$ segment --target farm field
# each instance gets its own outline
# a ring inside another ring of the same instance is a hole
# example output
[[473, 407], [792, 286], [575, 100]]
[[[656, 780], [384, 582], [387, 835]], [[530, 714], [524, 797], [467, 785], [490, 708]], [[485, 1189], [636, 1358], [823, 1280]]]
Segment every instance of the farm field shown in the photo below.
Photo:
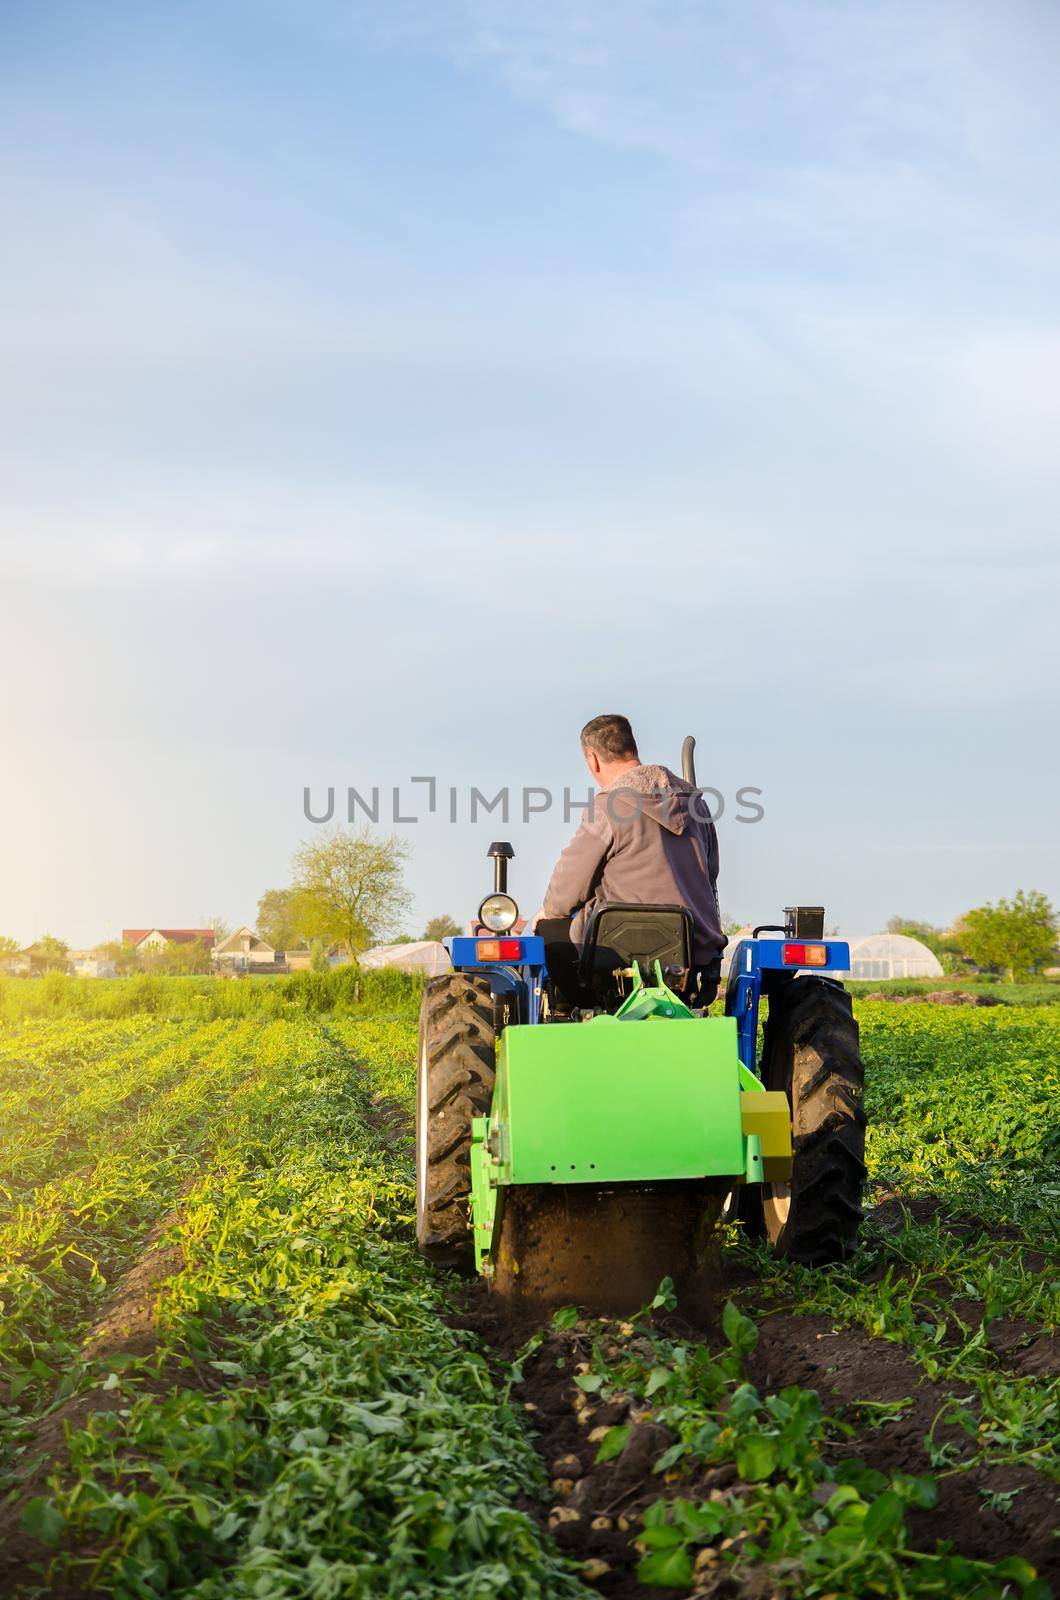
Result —
[[871, 1211], [857, 1259], [823, 1274], [777, 1264], [734, 1231], [719, 1244], [713, 1312], [694, 1323], [663, 1282], [655, 1306], [627, 1321], [586, 1320], [564, 1309], [545, 1327], [509, 1329], [480, 1288], [437, 1276], [415, 1254], [411, 1146], [417, 994], [413, 982], [285, 987], [167, 981], [131, 1000], [132, 985], [46, 987], [9, 985], [0, 1021], [0, 1594], [238, 1597], [543, 1596], [1047, 1596], [1057, 1581], [1058, 1377], [1059, 1005], [953, 1008], [858, 1000], [870, 1120]]

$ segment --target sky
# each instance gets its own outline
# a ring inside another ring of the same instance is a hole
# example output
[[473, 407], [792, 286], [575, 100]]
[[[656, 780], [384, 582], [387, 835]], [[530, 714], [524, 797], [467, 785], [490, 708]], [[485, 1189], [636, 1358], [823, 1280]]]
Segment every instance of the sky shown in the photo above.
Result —
[[[530, 910], [578, 813], [564, 821], [562, 789], [585, 796], [577, 730], [602, 710], [630, 714], [645, 757], [677, 766], [682, 735], [698, 736], [698, 778], [722, 795], [720, 900], [729, 917], [767, 922], [792, 901], [825, 903], [830, 925], [871, 932], [896, 913], [946, 924], [967, 907], [1035, 886], [1060, 899], [1055, 820], [1060, 363], [1059, 8], [1047, 0], [347, 0], [5, 0], [0, 10], [0, 753], [0, 933], [89, 945], [128, 926], [253, 922], [259, 894], [280, 884], [328, 789], [381, 790], [380, 822], [410, 843], [411, 934], [436, 912], [466, 918], [490, 884], [487, 843], [513, 841], [512, 890]], [[469, 820], [470, 791], [508, 786], [514, 809]], [[523, 787], [548, 788], [556, 803], [523, 821]], [[760, 789], [761, 821], [740, 821], [739, 789]], [[435, 815], [412, 776], [438, 779]]]

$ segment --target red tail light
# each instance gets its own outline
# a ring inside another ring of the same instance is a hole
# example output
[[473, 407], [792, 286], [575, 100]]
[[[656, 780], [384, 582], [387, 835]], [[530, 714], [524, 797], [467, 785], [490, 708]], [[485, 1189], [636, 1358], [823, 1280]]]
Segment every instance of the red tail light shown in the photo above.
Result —
[[518, 939], [507, 939], [487, 940], [481, 939], [476, 941], [476, 955], [478, 960], [487, 962], [506, 961], [518, 961], [522, 955], [522, 941]]
[[782, 964], [803, 967], [828, 966], [828, 947], [822, 944], [798, 943], [785, 943], [782, 948]]

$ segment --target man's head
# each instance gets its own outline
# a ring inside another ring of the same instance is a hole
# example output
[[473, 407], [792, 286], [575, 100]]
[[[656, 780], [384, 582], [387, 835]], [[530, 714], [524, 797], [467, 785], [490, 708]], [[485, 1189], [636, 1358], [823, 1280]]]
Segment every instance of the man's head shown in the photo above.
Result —
[[639, 764], [640, 760], [636, 742], [629, 720], [624, 716], [617, 714], [604, 714], [594, 718], [585, 725], [581, 732], [581, 745], [588, 769], [594, 780], [606, 789], [622, 771]]

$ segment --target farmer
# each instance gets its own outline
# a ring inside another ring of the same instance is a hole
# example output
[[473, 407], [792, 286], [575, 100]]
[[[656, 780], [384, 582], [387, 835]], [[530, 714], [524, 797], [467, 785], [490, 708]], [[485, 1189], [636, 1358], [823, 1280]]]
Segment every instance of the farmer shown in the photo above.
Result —
[[725, 939], [721, 929], [716, 889], [719, 855], [716, 831], [705, 802], [692, 785], [663, 766], [642, 764], [630, 722], [624, 715], [611, 714], [594, 717], [581, 731], [581, 750], [598, 790], [576, 833], [561, 854], [548, 884], [537, 928], [549, 945], [549, 970], [563, 989], [578, 955], [570, 943], [580, 944], [593, 909], [609, 904], [681, 905], [691, 913], [699, 1004], [707, 1004], [716, 994]]

